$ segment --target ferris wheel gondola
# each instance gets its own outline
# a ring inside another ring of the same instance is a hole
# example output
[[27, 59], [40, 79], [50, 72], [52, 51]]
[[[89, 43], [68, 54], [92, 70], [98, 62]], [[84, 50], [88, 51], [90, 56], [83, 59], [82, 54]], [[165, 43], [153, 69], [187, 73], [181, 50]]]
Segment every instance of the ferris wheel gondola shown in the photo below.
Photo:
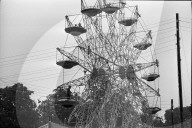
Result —
[[145, 50], [153, 44], [149, 43], [139, 43], [135, 45], [134, 46], [134, 47], [140, 50]]
[[161, 76], [158, 74], [154, 74], [156, 73], [152, 74], [151, 74], [143, 76], [141, 78], [146, 80], [149, 81], [153, 81], [157, 78]]
[[67, 27], [65, 28], [65, 32], [70, 34], [74, 36], [78, 36], [82, 34], [87, 32], [87, 30], [80, 24], [82, 23], [75, 24], [71, 23], [69, 17], [70, 16], [65, 16], [66, 21], [67, 23]]
[[64, 68], [65, 69], [70, 69], [75, 66], [78, 65], [79, 65], [79, 63], [75, 61], [69, 60], [61, 60], [57, 62], [56, 63], [56, 64]]
[[141, 50], [145, 50], [152, 45], [150, 41], [151, 39], [152, 41], [151, 31], [150, 29], [147, 33], [145, 38], [139, 43], [133, 46], [133, 47], [138, 49]]
[[78, 102], [77, 101], [73, 99], [69, 99], [66, 97], [63, 98], [58, 100], [57, 103], [61, 105], [66, 108], [71, 108], [78, 104]]
[[59, 98], [56, 102], [56, 104], [60, 104], [62, 106], [66, 108], [74, 108], [78, 103], [78, 102], [72, 94], [71, 90], [71, 86], [69, 85], [67, 89], [66, 97]]
[[115, 12], [121, 8], [117, 5], [113, 4], [105, 4], [104, 7], [101, 8], [101, 10], [108, 14], [111, 14]]
[[161, 111], [161, 108], [157, 107], [151, 107], [148, 109], [148, 113], [151, 114], [155, 114], [160, 111]]
[[74, 36], [78, 36], [84, 33], [86, 33], [86, 29], [80, 26], [74, 26], [66, 28], [65, 27], [65, 31], [70, 34]]
[[92, 17], [97, 15], [98, 14], [102, 12], [102, 10], [96, 6], [90, 7], [92, 6], [85, 6], [85, 4], [83, 0], [81, 0], [81, 13], [88, 16], [88, 17]]
[[118, 23], [123, 25], [126, 26], [130, 26], [137, 22], [138, 20], [134, 18], [127, 18], [129, 19], [125, 19], [118, 22]]
[[97, 8], [90, 7], [82, 10], [81, 9], [81, 14], [82, 12], [85, 16], [86, 15], [90, 17], [95, 16], [103, 11], [101, 11], [101, 10]]

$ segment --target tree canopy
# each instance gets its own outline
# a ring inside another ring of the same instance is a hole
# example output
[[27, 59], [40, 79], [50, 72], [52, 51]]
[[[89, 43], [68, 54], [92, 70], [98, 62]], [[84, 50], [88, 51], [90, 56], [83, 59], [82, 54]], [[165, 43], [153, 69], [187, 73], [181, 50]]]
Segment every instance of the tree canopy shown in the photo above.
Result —
[[23, 86], [23, 84], [19, 83], [17, 83], [12, 86], [8, 86], [4, 88], [0, 88], [0, 118], [1, 122], [0, 123], [0, 127], [5, 128], [31, 128], [35, 127], [36, 123], [36, 122], [38, 119], [38, 114], [36, 111], [36, 105], [34, 101], [30, 98], [30, 95], [34, 92], [29, 90], [28, 91], [27, 87]]
[[[177, 107], [173, 109], [173, 124], [177, 124], [181, 123], [180, 120], [180, 109], [181, 108]], [[191, 118], [191, 106], [185, 106], [187, 107], [183, 107], [183, 120], [185, 121]], [[164, 115], [165, 119], [165, 124], [163, 125], [167, 126], [171, 126], [172, 125], [171, 116], [171, 109], [167, 109], [169, 110], [166, 110]]]
[[[164, 117], [164, 122], [163, 119], [159, 118], [154, 118], [153, 120], [153, 124], [154, 126], [159, 128], [160, 127], [167, 127], [167, 128], [172, 126], [172, 120], [171, 113], [171, 109], [167, 109], [165, 112]], [[188, 120], [191, 118], [191, 106], [185, 106], [187, 107], [183, 107], [183, 114], [184, 122], [183, 124], [185, 128], [189, 128], [190, 127], [190, 123], [192, 123]], [[181, 108], [177, 107], [173, 109], [173, 124], [175, 128], [179, 128], [180, 126], [181, 121], [180, 118], [180, 109]]]
[[38, 112], [40, 116], [39, 117], [38, 126], [40, 126], [47, 123], [49, 121], [51, 121], [55, 123], [68, 125], [72, 125], [73, 124], [68, 124], [68, 120], [69, 116], [73, 110], [74, 107], [70, 108], [66, 108], [61, 105], [58, 103], [56, 102], [60, 99], [67, 97], [67, 89], [64, 89], [59, 87], [55, 89], [53, 94], [48, 95], [45, 100], [41, 101], [37, 109]]

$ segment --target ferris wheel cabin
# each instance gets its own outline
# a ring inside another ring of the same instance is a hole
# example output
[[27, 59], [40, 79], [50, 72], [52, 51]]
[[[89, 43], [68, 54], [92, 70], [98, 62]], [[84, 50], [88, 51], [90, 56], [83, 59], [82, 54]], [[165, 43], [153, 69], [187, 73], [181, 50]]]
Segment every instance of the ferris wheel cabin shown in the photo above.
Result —
[[95, 16], [103, 11], [97, 8], [93, 8], [91, 7], [89, 8], [88, 8], [81, 10], [81, 14], [82, 12], [85, 16], [86, 15], [90, 17]]
[[139, 43], [133, 46], [134, 47], [140, 50], [145, 50], [153, 44], [150, 43]]
[[146, 80], [149, 81], [153, 81], [160, 76], [160, 75], [153, 73], [155, 74], [144, 75], [146, 76], [141, 77], [141, 78]]
[[77, 101], [73, 99], [63, 98], [64, 99], [60, 99], [56, 102], [58, 103], [63, 106], [63, 107], [68, 108], [74, 107], [77, 103]]
[[64, 68], [65, 69], [70, 69], [75, 66], [79, 64], [78, 62], [69, 60], [61, 60], [63, 61], [58, 61], [56, 64]]
[[107, 5], [103, 7], [105, 8], [101, 8], [101, 10], [108, 14], [111, 14], [115, 12], [121, 8], [114, 6], [113, 6], [110, 4]]
[[137, 23], [137, 19], [133, 18], [129, 18], [129, 19], [122, 20], [117, 23], [119, 23], [125, 26], [130, 26], [134, 24], [136, 21]]
[[70, 34], [74, 36], [79, 36], [81, 34], [86, 33], [87, 30], [81, 26], [74, 26], [66, 28], [65, 27], [65, 32]]
[[155, 114], [160, 111], [161, 111], [161, 108], [157, 107], [150, 107], [149, 110], [150, 115], [151, 114]]

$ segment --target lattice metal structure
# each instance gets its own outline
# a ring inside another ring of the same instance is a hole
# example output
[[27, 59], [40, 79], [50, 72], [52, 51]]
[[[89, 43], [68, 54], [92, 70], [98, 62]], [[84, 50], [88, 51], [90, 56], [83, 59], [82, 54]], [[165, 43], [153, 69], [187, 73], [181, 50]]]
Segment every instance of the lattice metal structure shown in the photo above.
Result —
[[[68, 121], [76, 118], [76, 127], [97, 128], [126, 128], [131, 127], [136, 128], [143, 127], [147, 124], [151, 123], [153, 117], [160, 109], [157, 103], [150, 105], [149, 101], [149, 97], [155, 98], [156, 102], [159, 96], [160, 98], [159, 89], [155, 88], [148, 83], [156, 80], [160, 75], [154, 70], [158, 69], [159, 63], [153, 53], [152, 31], [144, 28], [140, 20], [141, 16], [138, 10], [138, 6], [129, 6], [124, 2], [120, 1], [115, 3], [109, 3], [105, 0], [97, 0], [94, 6], [88, 6], [84, 0], [81, 0], [81, 14], [82, 20], [77, 24], [73, 24], [70, 19], [70, 16], [66, 16], [66, 26], [65, 31], [75, 38], [77, 45], [73, 52], [67, 52], [66, 48], [56, 48], [66, 59], [56, 63], [66, 69], [68, 69], [78, 65], [84, 70], [85, 76], [79, 78], [62, 84], [61, 87], [71, 86], [76, 87], [80, 86], [84, 88], [79, 93], [81, 98], [77, 100], [77, 104], [72, 112]], [[148, 54], [147, 58], [150, 58], [150, 61], [140, 55], [148, 49]], [[81, 58], [79, 54], [72, 54], [76, 51], [81, 52]], [[143, 121], [142, 116], [148, 117]], [[139, 60], [143, 58], [143, 62]], [[152, 67], [154, 71], [151, 70]]]

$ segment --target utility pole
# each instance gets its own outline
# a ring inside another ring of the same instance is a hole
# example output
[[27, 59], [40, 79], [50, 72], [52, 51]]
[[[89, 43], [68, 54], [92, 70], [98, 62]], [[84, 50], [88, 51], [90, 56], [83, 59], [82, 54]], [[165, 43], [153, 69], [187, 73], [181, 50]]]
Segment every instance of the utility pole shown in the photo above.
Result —
[[178, 69], [178, 78], [179, 90], [179, 94], [180, 108], [180, 114], [181, 124], [181, 128], [183, 128], [183, 106], [182, 91], [182, 87], [181, 72], [181, 64], [180, 49], [180, 43], [179, 28], [179, 15], [180, 14], [176, 13], [176, 31], [177, 35], [176, 33], [177, 39], [177, 55]]
[[[192, 101], [191, 103], [191, 128], [192, 126]], [[192, 12], [192, 1], [191, 3], [191, 14]], [[192, 42], [192, 32], [191, 34], [191, 44]], [[191, 31], [192, 29], [192, 23], [191, 25]], [[191, 98], [192, 100], [192, 96], [191, 94]], [[191, 71], [192, 73], [192, 68]], [[191, 90], [192, 92], [192, 87]]]
[[171, 99], [171, 114], [172, 124], [172, 128], [174, 128], [174, 127], [173, 124], [174, 126], [173, 117], [173, 99]]

